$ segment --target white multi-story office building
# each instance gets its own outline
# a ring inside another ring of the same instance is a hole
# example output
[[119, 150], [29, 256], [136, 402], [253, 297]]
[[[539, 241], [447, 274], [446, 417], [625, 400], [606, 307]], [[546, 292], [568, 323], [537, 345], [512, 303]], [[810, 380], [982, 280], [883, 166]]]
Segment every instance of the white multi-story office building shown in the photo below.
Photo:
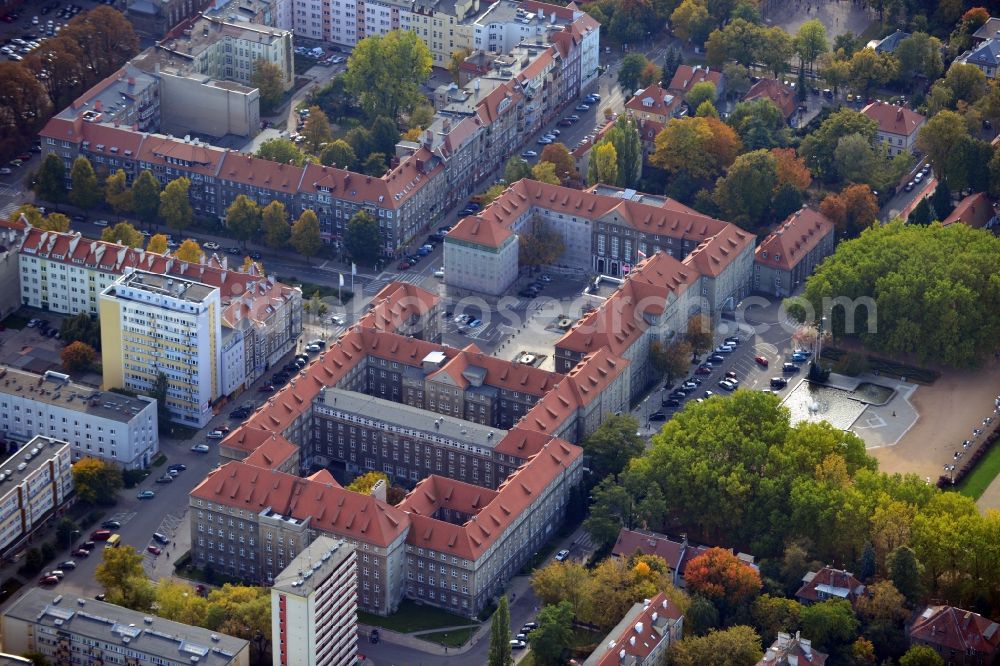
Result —
[[84, 457], [93, 457], [120, 465], [125, 469], [142, 469], [148, 467], [159, 450], [157, 412], [155, 400], [100, 391], [71, 381], [67, 375], [50, 371], [42, 375], [0, 365], [0, 429], [4, 438], [24, 442], [40, 434], [70, 443], [74, 461]]
[[23, 448], [0, 464], [0, 554], [6, 555], [22, 545], [29, 535], [65, 503], [73, 491], [72, 467], [70, 449], [68, 443], [46, 437], [38, 436], [30, 440]]
[[100, 310], [104, 380], [105, 388], [118, 387], [149, 393], [161, 371], [166, 375], [168, 383], [166, 406], [178, 422], [200, 428], [207, 424], [212, 415], [211, 403], [222, 394], [223, 383], [222, 372], [221, 308], [219, 289], [195, 281], [134, 270], [124, 275], [100, 294]]
[[358, 650], [357, 641], [357, 558], [354, 547], [343, 541], [324, 536], [319, 536], [276, 577], [272, 586], [272, 644], [273, 666], [350, 666], [356, 663]]
[[250, 662], [250, 643], [246, 640], [153, 616], [146, 613], [99, 601], [60, 594], [58, 590], [31, 588], [2, 615], [3, 650], [23, 654], [31, 652], [42, 654], [51, 664], [127, 664], [133, 666], [247, 666]]

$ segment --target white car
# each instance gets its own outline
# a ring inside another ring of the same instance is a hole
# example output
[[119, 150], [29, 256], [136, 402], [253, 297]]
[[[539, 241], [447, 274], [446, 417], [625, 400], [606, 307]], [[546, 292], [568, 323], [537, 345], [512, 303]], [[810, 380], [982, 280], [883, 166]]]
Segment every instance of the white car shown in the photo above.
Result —
[[219, 250], [221, 246], [217, 243], [213, 241], [203, 243], [203, 247], [208, 250]]
[[444, 278], [444, 269], [442, 266], [441, 268], [435, 271], [434, 270], [433, 276], [436, 278], [440, 278], [438, 279]]
[[96, 226], [101, 227], [108, 227], [110, 223], [106, 220], [100, 219], [96, 220], [92, 223]]
[[191, 447], [191, 451], [198, 453], [207, 453], [210, 451], [210, 447], [206, 444], [196, 444]]
[[305, 351], [308, 353], [317, 353], [323, 348], [319, 345], [314, 343], [313, 344], [309, 344], [305, 346]]
[[560, 562], [565, 561], [569, 556], [571, 552], [567, 549], [563, 549], [558, 552], [555, 557], [555, 560]]
[[731, 353], [734, 351], [734, 347], [730, 345], [721, 345], [715, 349], [715, 353]]
[[224, 438], [225, 434], [220, 430], [214, 430], [209, 433], [206, 436], [207, 439], [220, 439]]
[[516, 650], [525, 649], [526, 645], [525, 641], [513, 639], [509, 641], [511, 649]]

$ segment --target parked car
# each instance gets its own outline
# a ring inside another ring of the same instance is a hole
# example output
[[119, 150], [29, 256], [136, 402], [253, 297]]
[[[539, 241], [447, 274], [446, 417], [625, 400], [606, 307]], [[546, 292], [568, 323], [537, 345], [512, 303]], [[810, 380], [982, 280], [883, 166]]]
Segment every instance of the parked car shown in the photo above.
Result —
[[161, 555], [162, 550], [157, 546], [151, 544], [148, 545], [146, 550], [155, 556]]
[[434, 277], [439, 279], [443, 279], [445, 275], [443, 266], [437, 270], [433, 272]]
[[737, 375], [735, 371], [729, 371], [725, 373], [725, 378], [735, 380], [737, 380]]
[[799, 352], [796, 352], [791, 355], [792, 362], [796, 363], [800, 363], [804, 362], [808, 359], [807, 355], [803, 354]]
[[657, 411], [649, 414], [649, 421], [654, 422], [660, 422], [665, 421], [667, 417], [665, 413], [661, 411]]
[[116, 530], [121, 528], [121, 523], [116, 520], [109, 520], [101, 523], [101, 528], [109, 530]]
[[93, 541], [105, 541], [109, 539], [112, 535], [112, 531], [107, 529], [101, 529], [93, 531], [89, 538]]
[[521, 158], [527, 159], [534, 158], [538, 156], [537, 152], [533, 150], [528, 150], [521, 153]]
[[191, 447], [191, 451], [198, 453], [207, 453], [210, 451], [210, 447], [205, 444], [196, 444]]
[[717, 347], [714, 351], [716, 354], [731, 353], [734, 351], [734, 346], [724, 344]]
[[170, 539], [163, 534], [157, 532], [152, 535], [152, 538], [159, 543], [165, 545], [170, 543]]
[[554, 559], [560, 562], [564, 561], [570, 556], [570, 551], [566, 549], [561, 549], [556, 555]]
[[509, 641], [512, 650], [518, 650], [525, 649], [527, 645], [525, 641], [513, 639]]
[[68, 560], [61, 562], [57, 567], [62, 570], [74, 570], [77, 566], [76, 562], [72, 560]]
[[681, 405], [681, 400], [672, 397], [666, 399], [662, 401], [661, 405], [665, 407], [677, 407]]
[[205, 438], [212, 439], [220, 439], [224, 438], [225, 434], [222, 430], [216, 429], [207, 434]]
[[70, 553], [75, 557], [81, 558], [85, 558], [89, 556], [91, 551], [81, 547], [79, 547]]
[[754, 359], [757, 364], [763, 367], [768, 367], [769, 363], [768, 359], [762, 356], [757, 355]]
[[137, 493], [137, 499], [144, 500], [151, 499], [155, 498], [155, 492], [151, 490], [144, 490]]
[[782, 371], [786, 373], [796, 373], [799, 371], [799, 367], [795, 364], [790, 362], [785, 362], [782, 366]]
[[59, 579], [54, 576], [47, 575], [42, 577], [38, 581], [39, 585], [47, 586], [51, 586], [59, 584]]
[[171, 476], [169, 472], [164, 474], [157, 478], [155, 482], [159, 484], [165, 484], [172, 483], [174, 479], [172, 475]]
[[208, 241], [203, 244], [204, 249], [211, 250], [218, 250], [222, 247], [216, 242], [212, 241]]
[[100, 219], [99, 220], [95, 220], [93, 224], [96, 226], [101, 227], [108, 227], [110, 223], [106, 220]]
[[770, 386], [773, 388], [780, 389], [786, 387], [788, 382], [784, 377], [772, 377], [769, 382]]
[[695, 370], [695, 375], [710, 375], [712, 371], [710, 367], [700, 366]]
[[580, 112], [586, 112], [590, 110], [590, 106], [586, 104], [582, 103], [578, 105], [577, 105], [574, 110]]

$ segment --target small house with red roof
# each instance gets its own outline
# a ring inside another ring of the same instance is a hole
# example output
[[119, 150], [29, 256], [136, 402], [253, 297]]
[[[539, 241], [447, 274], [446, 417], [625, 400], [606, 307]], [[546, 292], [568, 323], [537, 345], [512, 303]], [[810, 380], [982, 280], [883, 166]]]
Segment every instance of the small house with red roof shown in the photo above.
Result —
[[974, 228], [985, 228], [989, 229], [997, 225], [998, 219], [996, 207], [986, 193], [980, 192], [965, 197], [955, 208], [950, 215], [940, 222], [945, 226], [960, 222]]
[[716, 100], [725, 93], [725, 79], [721, 71], [698, 65], [694, 66], [681, 64], [677, 69], [667, 88], [669, 93], [685, 98], [694, 86], [702, 82], [710, 82], [716, 87]]
[[762, 78], [750, 88], [744, 96], [743, 101], [747, 102], [762, 98], [771, 100], [779, 109], [786, 121], [790, 120], [797, 108], [795, 94], [792, 88], [774, 79]]
[[944, 660], [946, 664], [957, 666], [986, 666], [993, 663], [1000, 654], [1000, 624], [971, 611], [944, 605], [940, 606], [928, 606], [912, 621], [907, 632], [911, 645], [923, 645], [935, 650]]
[[753, 275], [753, 291], [781, 297], [790, 296], [815, 269], [822, 260], [834, 252], [836, 233], [835, 225], [819, 212], [805, 207], [793, 213], [755, 248]]
[[800, 602], [807, 605], [824, 601], [830, 599], [846, 599], [854, 605], [865, 592], [866, 586], [849, 572], [828, 567], [824, 567], [817, 572], [807, 572], [802, 580], [802, 585], [795, 595]]
[[867, 104], [860, 112], [877, 123], [875, 142], [887, 144], [889, 155], [894, 156], [905, 152], [913, 153], [917, 136], [919, 131], [926, 122], [926, 117], [905, 107], [880, 101]]
[[636, 90], [633, 97], [625, 103], [625, 108], [637, 118], [643, 120], [651, 120], [666, 124], [669, 119], [678, 115], [683, 101], [683, 96], [664, 89], [658, 84], [653, 84], [643, 89]]

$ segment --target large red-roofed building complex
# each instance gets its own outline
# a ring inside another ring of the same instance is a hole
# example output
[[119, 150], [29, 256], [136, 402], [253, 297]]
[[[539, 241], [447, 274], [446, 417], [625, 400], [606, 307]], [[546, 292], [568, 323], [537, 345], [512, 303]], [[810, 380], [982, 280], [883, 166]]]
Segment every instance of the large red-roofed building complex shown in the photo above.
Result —
[[836, 229], [834, 224], [822, 214], [806, 207], [793, 213], [772, 232], [756, 247], [753, 271], [753, 290], [778, 297], [790, 296], [810, 276], [821, 261], [834, 252], [836, 239]]
[[1000, 653], [1000, 624], [973, 612], [949, 606], [927, 606], [909, 626], [908, 633], [911, 644], [928, 646], [940, 654], [946, 664], [952, 664], [956, 666], [985, 666], [995, 663], [996, 658]]

